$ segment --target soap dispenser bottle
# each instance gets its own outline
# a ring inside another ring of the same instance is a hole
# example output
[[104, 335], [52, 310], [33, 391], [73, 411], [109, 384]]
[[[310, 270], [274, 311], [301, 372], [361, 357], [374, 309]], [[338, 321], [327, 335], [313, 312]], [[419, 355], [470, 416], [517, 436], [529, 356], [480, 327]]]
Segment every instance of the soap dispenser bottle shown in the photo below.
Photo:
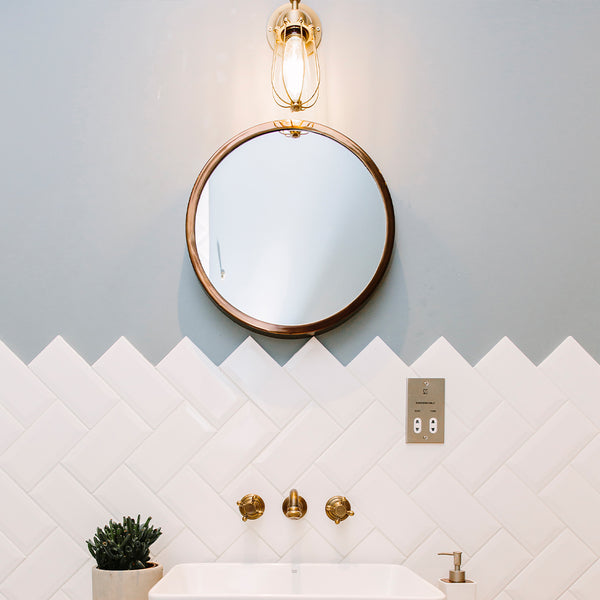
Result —
[[451, 553], [438, 553], [438, 555], [444, 555], [453, 556], [454, 560], [454, 568], [450, 570], [448, 578], [441, 578], [438, 583], [438, 586], [446, 595], [447, 600], [476, 600], [476, 596], [477, 584], [470, 580], [466, 580], [465, 571], [461, 569], [462, 553], [456, 551]]

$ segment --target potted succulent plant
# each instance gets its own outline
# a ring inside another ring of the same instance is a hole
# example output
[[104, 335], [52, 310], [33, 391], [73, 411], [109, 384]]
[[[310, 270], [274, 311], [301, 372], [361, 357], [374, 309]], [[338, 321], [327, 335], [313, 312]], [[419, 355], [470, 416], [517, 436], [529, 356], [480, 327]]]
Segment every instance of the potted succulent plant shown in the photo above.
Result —
[[88, 549], [98, 565], [93, 568], [92, 575], [93, 600], [147, 600], [150, 588], [161, 579], [163, 572], [162, 566], [150, 560], [149, 547], [162, 534], [161, 530], [150, 525], [151, 517], [141, 524], [139, 514], [136, 520], [130, 517], [123, 517], [123, 523], [111, 521], [102, 529], [98, 528], [92, 540], [87, 540]]

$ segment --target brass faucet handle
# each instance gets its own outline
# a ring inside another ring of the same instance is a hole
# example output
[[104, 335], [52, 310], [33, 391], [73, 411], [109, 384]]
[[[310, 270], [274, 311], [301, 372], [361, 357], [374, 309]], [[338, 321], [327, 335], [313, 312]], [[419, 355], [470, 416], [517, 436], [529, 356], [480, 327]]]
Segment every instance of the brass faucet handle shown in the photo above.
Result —
[[239, 501], [237, 503], [239, 510], [242, 515], [242, 519], [244, 522], [248, 520], [255, 520], [259, 518], [263, 515], [265, 508], [265, 504], [261, 497], [255, 494], [247, 494]]
[[349, 502], [344, 496], [334, 496], [327, 501], [325, 509], [327, 516], [337, 524], [349, 517], [354, 515]]

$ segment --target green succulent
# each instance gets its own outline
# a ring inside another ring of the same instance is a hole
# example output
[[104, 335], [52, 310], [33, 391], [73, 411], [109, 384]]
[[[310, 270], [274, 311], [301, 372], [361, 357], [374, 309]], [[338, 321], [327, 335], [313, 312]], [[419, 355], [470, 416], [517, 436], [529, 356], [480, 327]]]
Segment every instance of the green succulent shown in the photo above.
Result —
[[115, 522], [111, 519], [103, 529], [98, 527], [93, 539], [86, 541], [89, 551], [96, 561], [99, 569], [106, 570], [131, 570], [148, 568], [150, 559], [149, 547], [162, 533], [161, 529], [150, 526], [151, 516], [142, 525], [138, 514], [137, 521], [129, 517], [123, 517], [123, 523]]

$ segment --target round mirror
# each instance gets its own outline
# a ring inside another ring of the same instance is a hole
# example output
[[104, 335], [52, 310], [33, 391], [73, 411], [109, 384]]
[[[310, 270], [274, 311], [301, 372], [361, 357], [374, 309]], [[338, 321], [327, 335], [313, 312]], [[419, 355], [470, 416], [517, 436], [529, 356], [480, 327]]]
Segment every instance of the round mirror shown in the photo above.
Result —
[[186, 234], [189, 253], [195, 272], [208, 293], [221, 309], [240, 323], [262, 333], [281, 336], [315, 335], [338, 325], [362, 306], [381, 279], [391, 256], [394, 236], [394, 215], [389, 191], [377, 167], [367, 154], [349, 138], [325, 126], [312, 123], [295, 124], [267, 123], [241, 133], [218, 150], [200, 173], [192, 191], [187, 211]]

